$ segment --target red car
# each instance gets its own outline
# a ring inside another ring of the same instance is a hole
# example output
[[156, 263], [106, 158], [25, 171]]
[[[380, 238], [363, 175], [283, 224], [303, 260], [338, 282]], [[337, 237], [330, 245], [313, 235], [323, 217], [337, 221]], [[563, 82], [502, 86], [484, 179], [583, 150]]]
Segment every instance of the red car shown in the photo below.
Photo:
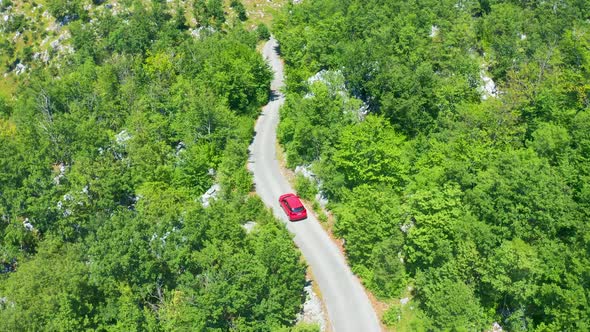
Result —
[[292, 193], [282, 195], [279, 199], [279, 203], [287, 215], [290, 221], [294, 221], [301, 220], [307, 218], [307, 213], [305, 208], [299, 198], [299, 197]]

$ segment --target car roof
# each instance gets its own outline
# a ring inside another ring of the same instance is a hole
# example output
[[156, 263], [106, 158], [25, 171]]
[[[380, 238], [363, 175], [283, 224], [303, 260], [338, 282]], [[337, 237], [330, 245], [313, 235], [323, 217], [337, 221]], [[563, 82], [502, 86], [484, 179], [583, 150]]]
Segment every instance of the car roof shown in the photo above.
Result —
[[297, 208], [303, 206], [301, 202], [297, 196], [293, 195], [285, 198], [290, 207], [295, 208]]

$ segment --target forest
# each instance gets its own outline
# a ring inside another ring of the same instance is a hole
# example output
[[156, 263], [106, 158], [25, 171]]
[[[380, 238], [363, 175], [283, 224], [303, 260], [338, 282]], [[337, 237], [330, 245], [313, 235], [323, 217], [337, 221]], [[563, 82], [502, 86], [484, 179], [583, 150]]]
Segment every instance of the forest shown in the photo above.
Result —
[[[498, 323], [505, 331], [589, 331], [590, 323], [590, 2], [579, 0], [401, 0], [306, 0], [287, 5], [272, 26], [286, 64], [287, 98], [278, 132], [288, 167], [307, 166], [315, 175], [313, 181], [297, 178], [300, 195], [312, 200], [316, 185], [334, 218], [333, 232], [343, 240], [348, 262], [367, 288], [389, 307], [381, 320], [398, 331], [484, 331]], [[283, 331], [307, 329], [292, 326], [304, 300], [305, 266], [287, 231], [252, 193], [252, 179], [245, 166], [255, 118], [268, 99], [271, 73], [255, 46], [270, 35], [265, 25], [247, 28], [248, 13], [240, 0], [146, 1], [1, 0], [0, 5], [0, 195], [0, 331], [181, 331]], [[218, 198], [204, 202], [201, 196], [216, 184], [221, 188]], [[242, 226], [251, 220], [257, 224], [250, 233]]]
[[[30, 2], [2, 0], [0, 4], [0, 66], [4, 74], [0, 94], [0, 331], [290, 331], [303, 304], [306, 267], [286, 230], [252, 193], [252, 178], [245, 166], [255, 118], [269, 97], [272, 73], [255, 47], [259, 41], [269, 35], [265, 25], [253, 30], [244, 28], [245, 10], [240, 0], [227, 6], [220, 0], [198, 1], [83, 1], [53, 0]], [[201, 197], [214, 183], [221, 188], [216, 199], [203, 202]], [[248, 233], [242, 225], [252, 220], [257, 225]]]
[[313, 200], [313, 186], [318, 186], [334, 216], [333, 232], [344, 241], [347, 258], [365, 286], [382, 300], [392, 304], [383, 316], [384, 323], [399, 331], [483, 331], [499, 324], [504, 331], [590, 331], [590, 1], [445, 0], [438, 1], [316, 0], [289, 5], [273, 25], [286, 66], [287, 100], [282, 112], [278, 135], [289, 167], [307, 166], [316, 177], [298, 184]]

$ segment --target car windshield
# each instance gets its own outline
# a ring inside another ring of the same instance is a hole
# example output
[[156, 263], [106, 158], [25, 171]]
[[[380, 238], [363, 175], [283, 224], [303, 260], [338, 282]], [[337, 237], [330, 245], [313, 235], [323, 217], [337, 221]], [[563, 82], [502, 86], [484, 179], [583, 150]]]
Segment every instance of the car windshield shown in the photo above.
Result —
[[304, 209], [304, 207], [296, 207], [298, 208], [293, 208], [292, 211], [295, 212], [302, 212]]

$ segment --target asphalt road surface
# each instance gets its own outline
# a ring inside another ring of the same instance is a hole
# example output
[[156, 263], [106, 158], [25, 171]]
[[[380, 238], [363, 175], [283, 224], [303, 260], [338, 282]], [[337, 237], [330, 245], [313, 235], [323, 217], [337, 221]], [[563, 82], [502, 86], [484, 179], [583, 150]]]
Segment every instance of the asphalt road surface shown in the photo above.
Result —
[[313, 215], [308, 213], [308, 219], [297, 222], [289, 222], [285, 214], [279, 206], [278, 199], [281, 194], [294, 191], [281, 172], [275, 149], [276, 145], [276, 129], [279, 119], [278, 109], [284, 102], [284, 97], [279, 90], [284, 85], [283, 66], [277, 51], [277, 41], [271, 38], [264, 46], [263, 54], [275, 72], [275, 76], [271, 84], [271, 88], [274, 92], [272, 100], [264, 107], [255, 127], [255, 135], [254, 140], [250, 147], [249, 168], [253, 173], [257, 193], [266, 205], [272, 208], [276, 216], [286, 223], [289, 231], [295, 235], [294, 239], [312, 270], [315, 280], [319, 286], [324, 302], [327, 308], [330, 324], [335, 331], [367, 332], [380, 331], [378, 319], [372, 306], [358, 279], [353, 275], [343, 256]]

